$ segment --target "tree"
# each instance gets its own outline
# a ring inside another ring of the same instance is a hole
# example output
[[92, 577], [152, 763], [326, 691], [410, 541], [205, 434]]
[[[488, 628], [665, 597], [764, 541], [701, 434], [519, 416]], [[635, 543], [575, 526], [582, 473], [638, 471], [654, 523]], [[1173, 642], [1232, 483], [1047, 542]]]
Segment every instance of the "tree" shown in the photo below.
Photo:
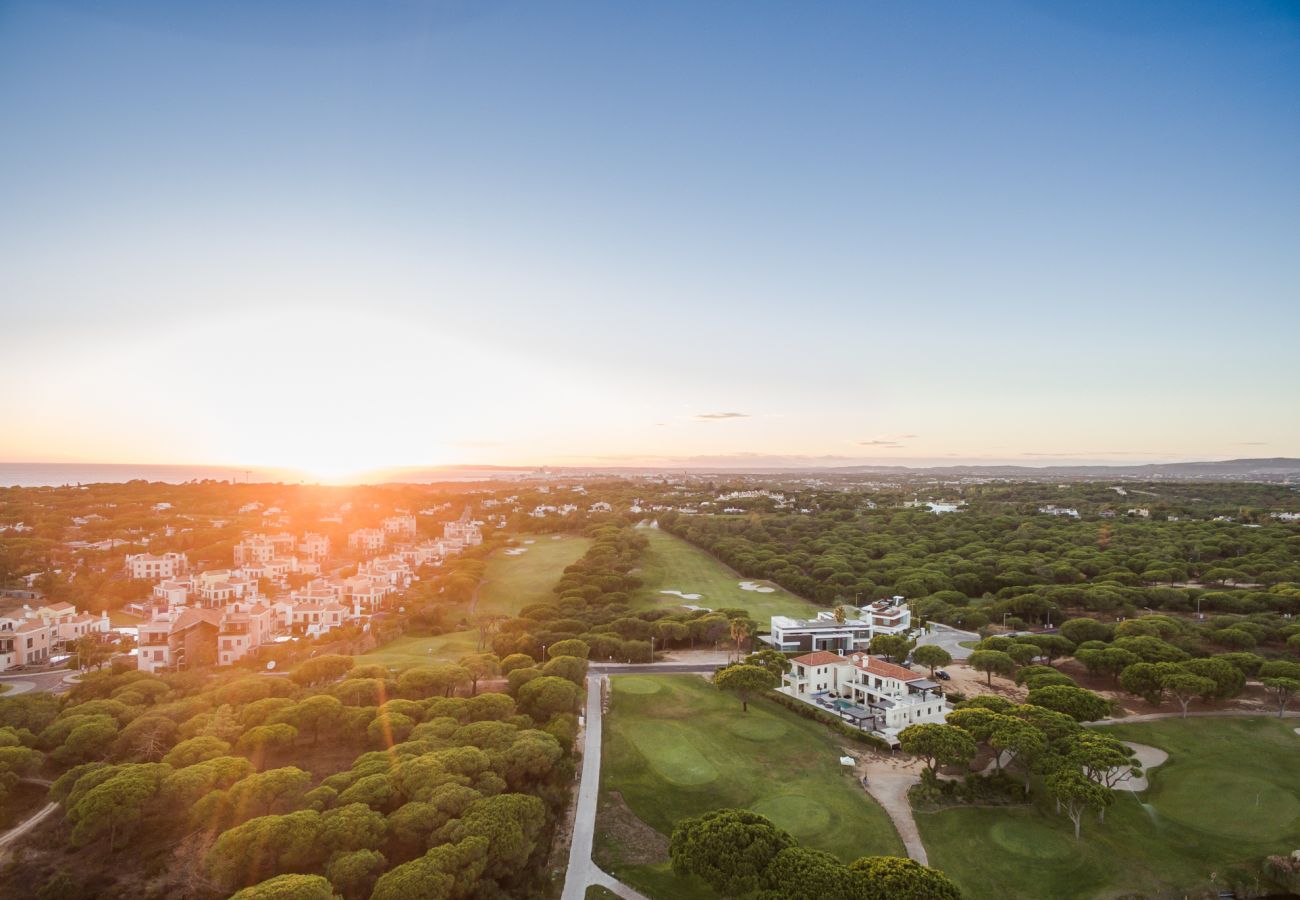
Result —
[[951, 663], [953, 659], [950, 653], [938, 645], [920, 645], [913, 652], [913, 659], [915, 663], [928, 667], [930, 676], [933, 677], [937, 668]]
[[450, 696], [462, 685], [469, 684], [472, 680], [471, 674], [465, 667], [449, 664], [413, 667], [402, 673], [398, 679], [398, 687], [403, 696], [415, 699], [421, 699], [440, 694]]
[[1207, 698], [1218, 700], [1229, 699], [1238, 695], [1245, 687], [1246, 677], [1241, 670], [1227, 661], [1217, 658], [1202, 658], [1189, 660], [1180, 664], [1181, 668], [1195, 675], [1208, 678], [1216, 684]]
[[379, 878], [370, 900], [444, 900], [451, 897], [472, 897], [488, 862], [489, 844], [484, 838], [473, 836], [453, 844], [449, 843], [432, 848], [424, 856], [393, 868]]
[[1272, 697], [1278, 708], [1278, 717], [1282, 718], [1290, 702], [1300, 690], [1300, 679], [1281, 677], [1267, 677], [1262, 679], [1262, 683], [1268, 695]]
[[757, 895], [764, 900], [848, 900], [849, 869], [834, 856], [824, 851], [793, 846], [778, 852], [764, 873], [765, 890]]
[[1164, 696], [1164, 679], [1168, 676], [1183, 671], [1173, 663], [1158, 663], [1138, 662], [1127, 667], [1121, 672], [1120, 683], [1125, 691], [1141, 697], [1154, 705], [1159, 705]]
[[458, 664], [469, 673], [471, 681], [471, 694], [477, 694], [477, 684], [481, 679], [494, 677], [500, 673], [500, 661], [494, 653], [479, 653], [462, 657]]
[[100, 640], [99, 636], [89, 633], [77, 639], [74, 644], [74, 649], [79, 667], [84, 668], [94, 667], [98, 672], [113, 653], [112, 645]]
[[1050, 634], [1032, 635], [1021, 638], [1019, 642], [1035, 646], [1046, 659], [1050, 667], [1056, 658], [1070, 655], [1075, 649], [1075, 643], [1060, 635]]
[[590, 648], [586, 642], [579, 639], [569, 639], [556, 642], [549, 647], [548, 656], [552, 659], [563, 656], [577, 657], [585, 660], [589, 658]]
[[778, 680], [793, 667], [789, 658], [783, 653], [774, 649], [768, 648], [750, 654], [742, 661], [747, 665], [760, 666], [773, 674]]
[[542, 671], [546, 675], [564, 678], [579, 686], [584, 683], [588, 668], [588, 663], [586, 659], [576, 656], [560, 656], [551, 659], [543, 666]]
[[536, 662], [531, 656], [521, 653], [513, 653], [501, 660], [500, 667], [501, 674], [506, 675], [517, 669], [532, 668], [536, 666]]
[[1139, 658], [1136, 654], [1121, 648], [1106, 647], [1102, 648], [1076, 649], [1075, 657], [1092, 675], [1108, 675], [1117, 679], [1125, 668], [1139, 662]]
[[904, 751], [922, 758], [925, 762], [932, 776], [939, 765], [956, 765], [970, 762], [977, 752], [976, 742], [969, 733], [955, 725], [927, 723], [910, 725], [899, 733], [900, 745]]
[[582, 691], [580, 687], [567, 679], [542, 674], [522, 685], [519, 690], [519, 698], [520, 708], [539, 722], [544, 722], [557, 713], [572, 712], [576, 710], [581, 699]]
[[336, 655], [325, 655], [309, 659], [300, 664], [290, 675], [291, 679], [301, 685], [307, 686], [332, 681], [341, 677], [355, 665], [355, 660], [352, 656]]
[[1060, 627], [1061, 635], [1076, 645], [1090, 641], [1108, 642], [1114, 638], [1114, 626], [1103, 624], [1094, 619], [1085, 617], [1066, 620]]
[[301, 732], [311, 733], [311, 743], [314, 747], [318, 743], [322, 728], [327, 730], [336, 726], [342, 719], [344, 708], [342, 703], [338, 698], [323, 694], [319, 694], [307, 698], [277, 715], [278, 719], [294, 726]]
[[[287, 749], [295, 743], [298, 733], [298, 729], [286, 723], [277, 723], [270, 725], [263, 725], [254, 727], [245, 732], [238, 740], [237, 747], [241, 752], [261, 754]], [[202, 738], [199, 740], [216, 740], [212, 738]]]
[[896, 663], [902, 663], [915, 644], [902, 635], [879, 634], [872, 637], [869, 646], [869, 652], [883, 657], [887, 660]]
[[293, 811], [302, 803], [304, 795], [312, 786], [312, 774], [291, 766], [268, 770], [252, 775], [234, 784], [228, 791], [228, 797], [233, 809], [245, 811], [240, 819], [248, 819], [259, 815], [268, 816], [278, 807], [285, 811]]
[[383, 854], [374, 850], [362, 849], [349, 852], [335, 854], [328, 863], [325, 870], [330, 883], [347, 900], [362, 900], [370, 895], [376, 881], [388, 864]]
[[289, 814], [266, 816], [251, 819], [221, 833], [207, 855], [205, 861], [210, 874], [217, 882], [228, 887], [256, 882], [273, 875], [290, 871], [314, 868], [323, 861], [325, 850], [318, 839], [321, 825], [321, 814], [311, 810], [300, 810]]
[[109, 843], [109, 853], [114, 852], [118, 837], [128, 837], [141, 822], [146, 805], [156, 796], [163, 777], [170, 769], [164, 765], [146, 763], [119, 767], [107, 778], [86, 792], [69, 811], [68, 819], [75, 823], [71, 838], [73, 845], [81, 847], [107, 835]]
[[[1122, 782], [1142, 775], [1142, 769], [1136, 758], [1135, 751], [1114, 737], [1091, 730], [1083, 730], [1074, 741], [1065, 759], [1070, 765], [1078, 766], [1087, 778], [1112, 790]], [[1100, 818], [1104, 821], [1105, 806], [1100, 809]]]
[[1025, 777], [1025, 790], [1029, 791], [1031, 774], [1034, 760], [1047, 749], [1048, 744], [1043, 733], [1029, 722], [1013, 716], [1002, 715], [996, 719], [986, 741], [994, 753], [995, 763], [1000, 772], [1004, 764], [1003, 755], [1007, 756], [1006, 764], [1017, 761], [1023, 765]]
[[730, 636], [735, 643], [736, 660], [740, 659], [740, 644], [757, 632], [757, 623], [746, 617], [731, 618], [729, 625]]
[[717, 688], [737, 695], [742, 703], [742, 712], [747, 712], [748, 703], [753, 695], [774, 688], [779, 681], [768, 668], [740, 663], [729, 666], [716, 673], [714, 683]]
[[991, 688], [991, 680], [993, 673], [1005, 676], [1009, 675], [1015, 670], [1016, 666], [1014, 659], [1006, 652], [994, 650], [979, 650], [973, 652], [969, 658], [968, 662], [971, 668], [987, 674], [987, 683]]
[[1084, 812], [1091, 808], [1102, 810], [1114, 802], [1114, 792], [1090, 779], [1077, 769], [1065, 766], [1047, 776], [1046, 785], [1050, 795], [1056, 800], [1058, 809], [1064, 808], [1065, 813], [1074, 825], [1074, 833], [1077, 841], [1080, 836], [1081, 819]]
[[1078, 722], [1095, 721], [1106, 717], [1112, 710], [1111, 702], [1091, 691], [1082, 688], [1065, 685], [1051, 685], [1030, 690], [1025, 703], [1047, 708], [1068, 715]]
[[179, 742], [168, 751], [161, 761], [177, 769], [188, 767], [207, 760], [226, 756], [231, 748], [230, 744], [217, 738], [209, 736], [200, 736]]
[[679, 821], [672, 834], [669, 849], [673, 872], [679, 876], [695, 874], [722, 896], [738, 896], [762, 888], [766, 871], [780, 852], [795, 845], [793, 838], [761, 815], [743, 809], [721, 809]]
[[1174, 672], [1161, 680], [1161, 687], [1183, 707], [1183, 719], [1187, 719], [1187, 708], [1196, 697], [1206, 698], [1214, 696], [1214, 692], [1218, 687], [1214, 680], [1200, 675], [1194, 675], [1190, 672]]
[[288, 874], [278, 876], [249, 887], [244, 888], [232, 895], [231, 900], [337, 900], [337, 896], [331, 886], [331, 881], [319, 875]]
[[960, 900], [961, 892], [949, 878], [941, 872], [910, 859], [884, 856], [860, 858], [849, 864], [851, 900]]

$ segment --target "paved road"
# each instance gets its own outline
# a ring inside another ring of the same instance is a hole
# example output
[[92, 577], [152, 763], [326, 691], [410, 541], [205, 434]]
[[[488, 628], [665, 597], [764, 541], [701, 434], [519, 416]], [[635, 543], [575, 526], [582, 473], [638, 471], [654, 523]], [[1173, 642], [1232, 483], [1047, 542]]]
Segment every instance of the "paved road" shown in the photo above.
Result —
[[[61, 693], [68, 690], [70, 686], [63, 682], [63, 678], [72, 672], [66, 669], [56, 669], [43, 671], [36, 670], [0, 676], [0, 684], [8, 684], [13, 688], [2, 696], [11, 696], [31, 690]], [[32, 687], [21, 687], [28, 684]]]
[[626, 900], [648, 900], [645, 897], [602, 871], [591, 858], [599, 787], [602, 739], [601, 676], [588, 677], [584, 746], [580, 786], [574, 821], [574, 827], [562, 900], [583, 900], [588, 886], [592, 884], [602, 885]]
[[932, 632], [922, 636], [918, 641], [918, 645], [933, 645], [940, 646], [950, 654], [954, 660], [963, 660], [968, 658], [973, 651], [969, 648], [960, 646], [961, 641], [977, 641], [981, 639], [978, 634], [959, 630], [942, 624], [932, 623]]
[[923, 865], [928, 865], [928, 857], [917, 826], [908, 796], [909, 789], [920, 782], [920, 777], [915, 773], [887, 763], [874, 764], [869, 761], [865, 767], [867, 778], [866, 790], [881, 806], [889, 816], [901, 838], [908, 856]]

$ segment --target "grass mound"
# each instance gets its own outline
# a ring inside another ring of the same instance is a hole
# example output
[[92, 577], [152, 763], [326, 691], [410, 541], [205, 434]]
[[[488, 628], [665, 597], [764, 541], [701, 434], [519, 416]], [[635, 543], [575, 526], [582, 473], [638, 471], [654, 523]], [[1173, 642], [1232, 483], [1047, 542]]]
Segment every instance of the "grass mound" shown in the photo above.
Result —
[[802, 843], [816, 838], [831, 825], [831, 815], [824, 805], [816, 800], [798, 795], [781, 795], [764, 799], [750, 807], [753, 811], [766, 817], [779, 827], [787, 831]]
[[620, 676], [612, 681], [615, 692], [646, 695], [660, 692], [661, 687], [657, 682], [656, 677], [648, 676]]
[[689, 730], [674, 722], [636, 722], [628, 730], [628, 736], [657, 773], [666, 780], [676, 785], [695, 786], [714, 781], [718, 776], [718, 769], [704, 757], [691, 740]]
[[1041, 860], [1061, 859], [1075, 854], [1077, 850], [1074, 842], [1059, 832], [1045, 830], [1028, 820], [1021, 818], [1009, 818], [995, 824], [990, 830], [990, 838], [1002, 849], [1019, 857]]
[[[1161, 815], [1182, 825], [1224, 838], [1252, 841], [1262, 841], [1291, 830], [1300, 814], [1300, 800], [1293, 794], [1264, 779], [1225, 770], [1206, 767], [1191, 767], [1179, 773], [1180, 777], [1161, 794], [1158, 808]], [[1207, 815], [1210, 797], [1230, 797], [1238, 799], [1236, 803], [1218, 808], [1213, 815]]]
[[770, 741], [775, 740], [787, 733], [787, 727], [781, 720], [773, 718], [760, 718], [746, 716], [728, 723], [727, 727], [730, 732], [740, 737], [753, 741]]

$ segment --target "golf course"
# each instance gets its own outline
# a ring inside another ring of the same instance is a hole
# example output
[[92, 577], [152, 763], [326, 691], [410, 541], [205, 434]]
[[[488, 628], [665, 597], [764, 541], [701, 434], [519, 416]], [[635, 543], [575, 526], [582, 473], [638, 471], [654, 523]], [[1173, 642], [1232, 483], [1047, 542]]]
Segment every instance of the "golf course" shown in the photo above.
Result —
[[1240, 888], [1268, 854], [1288, 854], [1300, 846], [1300, 740], [1291, 723], [1263, 717], [1179, 719], [1108, 726], [1104, 730], [1120, 739], [1158, 747], [1169, 753], [1169, 760], [1147, 772], [1151, 788], [1138, 794], [1122, 790], [1101, 824], [1091, 813], [1084, 820], [1081, 840], [1075, 842], [1070, 822], [1044, 798], [1028, 807], [956, 808], [915, 814], [932, 865], [944, 870], [970, 898], [1087, 898], [1145, 892]]
[[765, 626], [771, 615], [812, 616], [818, 607], [772, 583], [746, 579], [706, 552], [679, 538], [658, 528], [638, 528], [638, 534], [645, 536], [649, 543], [638, 573], [643, 583], [633, 598], [636, 607], [695, 605], [715, 609], [727, 607], [747, 608], [754, 619]]
[[742, 712], [739, 701], [697, 675], [611, 677], [610, 707], [606, 720], [595, 858], [607, 871], [653, 898], [714, 897], [700, 881], [675, 878], [667, 862], [667, 838], [678, 820], [721, 807], [743, 807], [761, 813], [809, 847], [828, 851], [847, 861], [866, 855], [903, 855], [903, 846], [886, 814], [840, 766], [841, 745], [828, 730], [768, 701], [751, 702], [748, 713]]
[[[522, 535], [515, 546], [498, 549], [489, 557], [475, 606], [475, 615], [486, 614], [513, 616], [530, 604], [547, 602], [554, 599], [553, 589], [566, 567], [582, 556], [591, 544], [590, 539], [566, 535]], [[440, 662], [456, 662], [465, 656], [479, 651], [479, 633], [477, 628], [444, 634], [402, 636], [358, 658], [359, 663], [383, 665], [397, 669]]]
[[518, 535], [515, 546], [498, 549], [489, 557], [475, 607], [475, 614], [517, 615], [520, 610], [531, 604], [550, 602], [555, 599], [554, 588], [566, 568], [580, 558], [590, 546], [591, 539], [569, 535]]

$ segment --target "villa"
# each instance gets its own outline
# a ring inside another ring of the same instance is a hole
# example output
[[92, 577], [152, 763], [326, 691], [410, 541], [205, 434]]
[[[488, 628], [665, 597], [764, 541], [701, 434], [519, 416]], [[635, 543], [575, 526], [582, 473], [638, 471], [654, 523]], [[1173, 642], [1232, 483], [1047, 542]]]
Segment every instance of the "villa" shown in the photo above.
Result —
[[847, 655], [825, 651], [818, 651], [793, 658], [791, 670], [783, 676], [780, 691], [805, 702], [814, 703], [849, 720], [858, 727], [890, 737], [909, 725], [921, 723], [942, 723], [951, 709], [938, 684], [922, 674], [862, 653]]
[[189, 568], [186, 554], [177, 552], [170, 552], [159, 555], [144, 553], [126, 555], [124, 562], [124, 567], [128, 576], [133, 579], [169, 579], [184, 574]]
[[904, 597], [896, 596], [889, 600], [882, 600], [860, 608], [844, 607], [846, 615], [843, 622], [837, 621], [834, 611], [820, 611], [814, 619], [796, 619], [784, 616], [772, 616], [770, 622], [770, 635], [762, 638], [776, 649], [786, 652], [827, 650], [844, 652], [867, 649], [872, 638], [878, 634], [906, 634], [911, 628], [909, 608]]

